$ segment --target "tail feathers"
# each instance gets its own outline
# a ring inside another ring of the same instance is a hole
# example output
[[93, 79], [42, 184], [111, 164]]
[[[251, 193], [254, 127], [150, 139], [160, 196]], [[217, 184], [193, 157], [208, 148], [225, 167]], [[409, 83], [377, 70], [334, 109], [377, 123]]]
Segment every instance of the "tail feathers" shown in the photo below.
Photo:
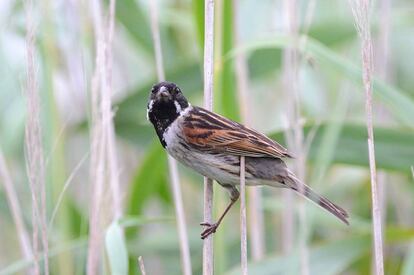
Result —
[[290, 188], [305, 196], [307, 198], [320, 206], [334, 215], [347, 225], [349, 225], [348, 214], [344, 209], [337, 205], [332, 202], [326, 198], [317, 194], [308, 186], [299, 180], [293, 173], [289, 172], [289, 175], [286, 182], [283, 183], [287, 185], [286, 187]]

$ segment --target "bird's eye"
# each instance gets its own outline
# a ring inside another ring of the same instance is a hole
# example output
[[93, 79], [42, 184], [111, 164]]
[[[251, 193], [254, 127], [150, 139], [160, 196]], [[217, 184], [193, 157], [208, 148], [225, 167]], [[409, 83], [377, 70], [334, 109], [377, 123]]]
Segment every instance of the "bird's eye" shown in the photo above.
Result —
[[176, 86], [174, 90], [176, 93], [180, 93], [181, 92], [179, 88], [177, 87]]
[[173, 87], [175, 88], [172, 88], [169, 90], [172, 95], [177, 95], [179, 93], [179, 89], [177, 87]]

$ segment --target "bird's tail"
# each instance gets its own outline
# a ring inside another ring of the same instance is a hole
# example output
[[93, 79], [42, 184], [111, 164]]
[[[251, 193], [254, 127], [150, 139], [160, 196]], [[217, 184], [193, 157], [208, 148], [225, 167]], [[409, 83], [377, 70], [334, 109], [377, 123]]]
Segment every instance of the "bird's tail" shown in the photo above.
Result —
[[297, 178], [292, 172], [288, 171], [288, 176], [284, 183], [286, 187], [290, 188], [303, 195], [307, 198], [320, 206], [328, 211], [334, 215], [347, 225], [349, 225], [348, 218], [348, 213], [342, 208], [332, 202], [326, 198], [315, 193], [312, 189]]

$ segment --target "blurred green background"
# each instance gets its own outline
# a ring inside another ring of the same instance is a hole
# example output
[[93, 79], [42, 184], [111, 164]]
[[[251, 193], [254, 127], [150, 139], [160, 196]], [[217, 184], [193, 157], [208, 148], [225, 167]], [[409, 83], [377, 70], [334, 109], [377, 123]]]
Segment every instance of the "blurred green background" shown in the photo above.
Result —
[[[351, 224], [348, 228], [310, 202], [305, 202], [307, 213], [307, 237], [311, 274], [369, 274], [372, 269], [371, 202], [363, 90], [361, 82], [360, 43], [348, 1], [317, 0], [308, 30], [304, 23], [308, 8], [308, 1], [298, 1], [299, 32], [308, 38], [299, 50], [298, 86], [305, 139], [309, 147], [306, 161], [307, 183], [349, 211]], [[47, 180], [47, 210], [49, 222], [64, 186], [69, 183], [54, 219], [49, 226], [51, 274], [84, 274], [88, 236], [90, 124], [90, 92], [96, 45], [92, 25], [92, 12], [88, 0], [55, 1], [43, 0], [35, 3], [37, 75], [40, 93]], [[126, 229], [130, 274], [139, 274], [136, 258], [143, 255], [148, 274], [181, 274], [180, 256], [173, 204], [169, 185], [166, 155], [145, 115], [148, 92], [157, 79], [147, 0], [117, 0], [113, 58], [114, 104], [118, 154], [125, 216], [120, 222]], [[414, 164], [414, 2], [410, 0], [377, 0], [372, 5], [372, 31], [374, 50], [374, 110], [375, 146], [380, 185], [383, 189], [385, 274], [414, 274], [414, 188], [411, 168]], [[234, 55], [241, 50], [248, 58], [249, 84], [248, 99], [249, 121], [252, 126], [284, 144], [288, 95], [284, 91], [282, 58], [284, 49], [292, 45], [292, 38], [286, 35], [282, 0], [239, 0], [241, 12], [236, 22], [241, 31], [241, 47], [235, 48], [233, 36], [234, 14], [231, 1], [216, 1], [215, 68], [214, 107], [216, 111], [240, 122], [240, 101], [235, 87]], [[22, 1], [2, 0], [0, 7], [0, 142], [29, 230], [31, 226], [31, 197], [26, 174], [24, 147], [26, 59], [25, 50], [25, 9]], [[203, 32], [204, 2], [195, 0], [165, 0], [158, 2], [162, 46], [167, 80], [177, 83], [193, 105], [202, 105]], [[263, 188], [263, 212], [265, 219], [266, 259], [249, 264], [250, 274], [297, 274], [299, 263], [297, 245], [301, 229], [296, 227], [294, 234], [294, 250], [288, 254], [282, 252], [282, 212], [287, 210], [280, 191]], [[202, 252], [201, 228], [203, 200], [202, 177], [179, 165], [185, 211], [189, 234], [193, 274], [201, 274]], [[238, 274], [240, 253], [239, 242], [239, 210], [234, 208], [215, 235], [215, 274]], [[26, 266], [19, 249], [15, 227], [2, 185], [0, 187], [0, 274], [22, 273]], [[227, 193], [218, 186], [215, 190], [215, 212], [221, 212], [228, 200]], [[108, 264], [103, 264], [105, 273], [109, 274]]]

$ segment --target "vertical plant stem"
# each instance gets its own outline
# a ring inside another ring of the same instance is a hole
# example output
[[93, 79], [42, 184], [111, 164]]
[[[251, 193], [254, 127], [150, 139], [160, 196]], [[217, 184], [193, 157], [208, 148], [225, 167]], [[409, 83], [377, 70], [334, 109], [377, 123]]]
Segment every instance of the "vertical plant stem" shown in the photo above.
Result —
[[88, 256], [88, 274], [95, 274], [99, 272], [98, 267], [103, 239], [103, 220], [101, 216], [104, 212], [100, 210], [104, 205], [104, 193], [106, 184], [109, 184], [112, 201], [112, 205], [111, 209], [113, 210], [112, 220], [116, 221], [123, 216], [119, 176], [118, 159], [117, 154], [115, 132], [113, 123], [112, 100], [112, 95], [113, 91], [112, 84], [112, 44], [114, 32], [115, 0], [110, 0], [109, 5], [109, 12], [106, 23], [103, 19], [101, 0], [95, 0], [92, 5], [94, 29], [97, 43], [96, 50], [96, 66], [92, 86], [92, 158], [91, 165], [94, 195], [92, 203], [91, 215], [90, 236]]
[[16, 228], [18, 238], [21, 251], [25, 260], [28, 261], [32, 260], [33, 256], [32, 248], [30, 242], [30, 238], [27, 231], [24, 221], [19, 201], [14, 186], [12, 179], [6, 164], [2, 150], [0, 148], [0, 182], [3, 182], [4, 189]]
[[[61, 13], [62, 9], [69, 10], [72, 3], [58, 8], [53, 6], [50, 0], [37, 1], [39, 4], [39, 33], [47, 34], [40, 39], [38, 45], [39, 53], [43, 61], [39, 64], [42, 71], [42, 92], [44, 95], [42, 98], [42, 107], [44, 115], [44, 129], [43, 140], [45, 151], [46, 183], [49, 201], [55, 203], [62, 189], [66, 177], [65, 152], [66, 138], [65, 123], [62, 123], [61, 114], [59, 108], [58, 99], [62, 89], [59, 89], [59, 83], [61, 68], [60, 58], [62, 37], [57, 34], [57, 18], [62, 17]], [[65, 195], [62, 201], [60, 210], [56, 220], [56, 226], [50, 230], [61, 232], [54, 239], [56, 243], [67, 242], [73, 237], [70, 203], [70, 199]], [[68, 252], [64, 252], [59, 254], [54, 262], [54, 270], [59, 270], [61, 275], [69, 275], [74, 273], [74, 255]], [[70, 52], [78, 52], [71, 47]], [[71, 96], [73, 91], [68, 90]]]
[[140, 256], [139, 255], [138, 260], [141, 273], [141, 275], [146, 275], [145, 267], [144, 263], [143, 258], [144, 257]]
[[182, 194], [179, 182], [179, 177], [177, 165], [177, 161], [170, 156], [168, 156], [169, 171], [170, 175], [173, 192], [174, 201], [177, 220], [177, 229], [179, 234], [181, 258], [182, 269], [184, 275], [188, 275], [192, 274], [191, 261], [189, 244], [188, 237], [187, 229], [185, 219], [185, 214], [182, 199]]
[[251, 247], [251, 253], [253, 261], [258, 261], [262, 259], [265, 255], [266, 246], [265, 243], [264, 215], [262, 211], [262, 193], [260, 188], [252, 188], [247, 190], [249, 219], [248, 228], [249, 226], [249, 235]]
[[[192, 273], [190, 252], [187, 229], [185, 219], [184, 207], [183, 207], [181, 186], [180, 186], [178, 169], [176, 160], [168, 155], [168, 161], [170, 178], [171, 188], [173, 192], [174, 203], [177, 222], [177, 230], [179, 234], [182, 270], [184, 275], [191, 275]], [[161, 41], [158, 20], [158, 9], [156, 1], [150, 0], [150, 7], [151, 25], [153, 40], [154, 42], [156, 65], [158, 80], [161, 81], [165, 80], [165, 74], [163, 64]]]
[[32, 195], [32, 217], [33, 231], [34, 271], [35, 274], [40, 274], [39, 260], [38, 256], [39, 250], [39, 230], [40, 232], [40, 240], [42, 248], [43, 260], [44, 265], [43, 274], [49, 274], [48, 253], [48, 240], [46, 216], [45, 168], [42, 139], [42, 131], [40, 123], [40, 97], [38, 88], [35, 61], [35, 29], [33, 19], [34, 10], [32, 1], [29, 0], [25, 3], [26, 7], [26, 26], [27, 30], [26, 39], [27, 63], [27, 89], [26, 93], [27, 99], [27, 113], [25, 135], [25, 142], [26, 164], [29, 183]]
[[[232, 62], [224, 62], [225, 53], [232, 47], [231, 33], [228, 33], [230, 24], [229, 23], [233, 17], [231, 3], [231, 1], [216, 0], [214, 4], [214, 78], [213, 76], [214, 82], [213, 100], [214, 110], [222, 112], [225, 115], [231, 115], [227, 111], [228, 109], [225, 103], [225, 93], [232, 93], [232, 88], [229, 84], [229, 80], [232, 81], [232, 76], [228, 72]], [[222, 222], [220, 230], [214, 234], [213, 240], [214, 254], [214, 273], [220, 274], [225, 272], [227, 268], [229, 259], [229, 250], [228, 243], [225, 241], [227, 237], [227, 228], [228, 224]], [[220, 211], [227, 206], [227, 194], [220, 192], [214, 193], [213, 217], [218, 214], [220, 214]]]
[[111, 190], [113, 210], [114, 211], [112, 219], [119, 219], [122, 215], [122, 208], [121, 197], [119, 187], [119, 174], [113, 122], [113, 113], [111, 109], [112, 85], [112, 45], [114, 26], [115, 1], [111, 0], [109, 6], [109, 11], [108, 22], [105, 24], [103, 20], [102, 9], [100, 0], [94, 0], [91, 7], [93, 19], [93, 23], [96, 40], [96, 56], [95, 71], [92, 81], [91, 102], [92, 106], [91, 163], [92, 200], [90, 214], [90, 222], [89, 245], [87, 267], [87, 274], [97, 274], [99, 271], [99, 266], [103, 236], [103, 220], [101, 208], [104, 206], [104, 197], [105, 185], [108, 181]]
[[[205, 0], [205, 15], [204, 48], [204, 107], [209, 110], [212, 110], [213, 98], [213, 76], [214, 54], [214, 0]], [[213, 248], [213, 234], [212, 234], [203, 240], [203, 275], [209, 275], [213, 274], [214, 261]], [[213, 181], [205, 177], [204, 180], [204, 222], [212, 223], [213, 193]]]
[[[391, 15], [391, 0], [379, 0], [379, 18], [381, 18], [379, 26], [378, 37], [376, 43], [377, 47], [374, 71], [384, 81], [391, 81], [390, 71], [391, 72], [390, 66], [389, 35], [390, 37]], [[378, 187], [378, 193], [379, 206], [381, 210], [381, 225], [384, 226], [386, 221], [387, 213], [387, 185], [386, 183], [389, 177], [385, 171], [378, 171], [377, 183]], [[380, 121], [385, 121], [389, 120], [389, 114], [381, 103], [377, 105], [374, 111], [377, 114]], [[375, 266], [375, 261], [372, 259], [372, 266]], [[383, 234], [382, 239], [386, 238]]]
[[[282, 242], [282, 250], [285, 255], [290, 254], [293, 248], [293, 238], [295, 230], [294, 215], [294, 198], [292, 192], [289, 190], [282, 190], [283, 199], [283, 203], [285, 207], [282, 211], [282, 232], [281, 236]], [[283, 53], [282, 59], [283, 73], [283, 88], [286, 94], [286, 98], [291, 101], [290, 99], [291, 90], [290, 83], [294, 84], [295, 79], [291, 79], [292, 72], [291, 65], [291, 61], [288, 59], [291, 55], [291, 49], [285, 49]], [[287, 142], [288, 147], [290, 150], [293, 146], [292, 142], [293, 138], [292, 134], [290, 130], [292, 122], [291, 123], [292, 118], [291, 111], [291, 107], [287, 108], [286, 130], [284, 131], [285, 139]], [[283, 2], [285, 18], [285, 22], [286, 28], [288, 31], [289, 20], [288, 15], [290, 12], [288, 8], [291, 1], [287, 0]], [[293, 103], [288, 102], [290, 107]]]
[[373, 58], [373, 53], [370, 26], [370, 0], [349, 0], [356, 24], [356, 27], [361, 39], [361, 52], [363, 69], [362, 74], [363, 83], [365, 94], [365, 103], [366, 121], [368, 137], [368, 148], [370, 171], [371, 190], [372, 202], [373, 231], [374, 243], [375, 265], [375, 274], [384, 275], [383, 256], [382, 229], [381, 218], [381, 208], [379, 203], [375, 157], [374, 137], [373, 128], [372, 101], [372, 80]]
[[[249, 201], [248, 199], [249, 219], [249, 233], [251, 248], [252, 258], [255, 262], [263, 258], [265, 251], [265, 242], [264, 238], [265, 234], [264, 229], [264, 219], [263, 214], [261, 211], [261, 193], [259, 188], [253, 188], [247, 191]], [[235, 69], [237, 85], [237, 90], [239, 94], [241, 111], [242, 122], [249, 126], [251, 123], [248, 108], [248, 94], [249, 88], [247, 60], [245, 53], [240, 51], [235, 57]], [[241, 33], [239, 21], [240, 11], [240, 2], [233, 0], [233, 9], [234, 13], [233, 17], [234, 39], [235, 37], [234, 47], [237, 48], [241, 46]]]
[[[296, 158], [296, 172], [299, 179], [304, 181], [306, 172], [305, 163], [305, 155], [303, 143], [303, 130], [300, 121], [301, 116], [300, 113], [299, 87], [298, 83], [299, 81], [298, 70], [299, 62], [298, 53], [295, 47], [285, 49], [283, 63], [285, 74], [285, 91], [287, 92], [289, 125], [291, 125], [293, 132], [293, 143], [290, 142], [289, 146], [292, 150]], [[305, 275], [309, 274], [309, 259], [308, 250], [306, 244], [306, 210], [304, 204], [304, 199], [298, 202], [300, 228], [299, 237], [300, 259], [301, 274]], [[287, 31], [294, 41], [296, 47], [299, 42], [298, 39], [298, 6], [296, 0], [284, 0], [286, 19]], [[294, 202], [290, 195], [285, 199], [289, 202]], [[305, 191], [300, 188], [299, 189], [300, 194]], [[292, 221], [291, 216], [287, 221]]]
[[243, 275], [247, 275], [248, 273], [247, 258], [247, 236], [246, 213], [246, 194], [245, 189], [246, 191], [245, 180], [245, 157], [241, 155], [240, 160], [240, 198], [241, 202], [240, 207], [240, 216], [241, 238], [241, 267], [242, 273]]
[[112, 68], [113, 66], [112, 49], [113, 38], [114, 32], [115, 12], [116, 0], [110, 0], [109, 7], [108, 25], [107, 30], [105, 46], [105, 67], [104, 74], [102, 78], [103, 84], [103, 99], [105, 103], [103, 112], [105, 116], [105, 124], [107, 148], [108, 152], [107, 158], [108, 164], [108, 169], [110, 176], [109, 181], [112, 195], [114, 215], [114, 220], [117, 220], [122, 217], [123, 213], [119, 177], [119, 172], [115, 133], [113, 120], [112, 103], [112, 96], [113, 92], [112, 81]]
[[158, 9], [156, 1], [152, 1], [150, 0], [149, 3], [150, 12], [151, 28], [154, 47], [155, 54], [156, 68], [158, 81], [164, 81], [165, 79], [165, 75], [163, 63], [163, 58], [162, 54], [161, 41], [159, 27], [158, 13]]

